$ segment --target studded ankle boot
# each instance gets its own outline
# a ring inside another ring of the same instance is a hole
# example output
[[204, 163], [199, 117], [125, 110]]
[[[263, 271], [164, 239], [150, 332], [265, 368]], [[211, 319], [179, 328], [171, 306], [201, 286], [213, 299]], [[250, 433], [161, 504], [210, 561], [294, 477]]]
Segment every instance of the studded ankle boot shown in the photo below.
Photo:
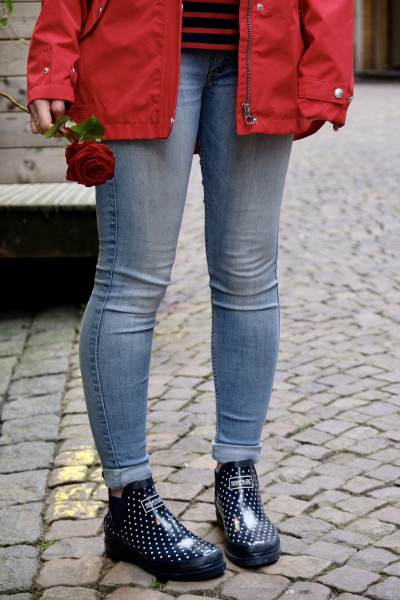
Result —
[[280, 557], [280, 542], [278, 533], [276, 528], [270, 521], [263, 510], [257, 475], [252, 460], [224, 463], [216, 474], [215, 495], [216, 516], [218, 525], [224, 530], [226, 542], [226, 555], [234, 563], [242, 567], [248, 567], [275, 562]]
[[221, 550], [191, 533], [171, 514], [156, 491], [151, 476], [145, 480], [131, 483], [125, 487], [121, 499], [110, 495], [110, 509], [104, 521], [106, 555], [112, 559], [135, 563], [157, 577], [160, 581], [175, 580], [198, 580], [213, 577], [223, 572], [226, 567]]

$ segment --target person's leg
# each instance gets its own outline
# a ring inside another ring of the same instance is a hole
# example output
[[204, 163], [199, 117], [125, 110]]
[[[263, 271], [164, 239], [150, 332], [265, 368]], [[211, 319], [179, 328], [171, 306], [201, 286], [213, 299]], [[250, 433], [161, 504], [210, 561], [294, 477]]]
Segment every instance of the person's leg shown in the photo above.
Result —
[[143, 479], [151, 474], [146, 447], [146, 418], [148, 379], [152, 341], [156, 312], [169, 282], [185, 200], [197, 130], [201, 99], [202, 80], [190, 79], [183, 63], [181, 84], [176, 119], [171, 135], [167, 140], [133, 140], [107, 142], [116, 156], [115, 178], [98, 187], [96, 196], [100, 250], [93, 292], [85, 312], [80, 335], [80, 359], [83, 383], [91, 427], [102, 465], [106, 484], [110, 489], [121, 488], [131, 481]]
[[205, 194], [205, 235], [212, 301], [212, 358], [217, 408], [217, 428], [212, 450], [214, 458], [218, 461], [215, 480], [215, 501], [217, 521], [225, 533], [227, 557], [239, 566], [246, 567], [275, 562], [280, 554], [280, 542], [277, 530], [264, 512], [254, 463], [259, 460], [261, 449], [260, 437], [271, 393], [277, 360], [279, 337], [279, 309], [276, 268], [280, 207], [293, 136], [237, 135], [235, 125], [237, 58], [233, 53], [226, 53], [205, 89], [199, 128], [200, 152]]
[[204, 93], [199, 130], [200, 152], [205, 198], [205, 235], [212, 301], [212, 358], [217, 406], [217, 426], [212, 456], [221, 463], [234, 460], [252, 459], [255, 463], [259, 459], [261, 450], [260, 438], [271, 393], [276, 366], [279, 338], [279, 315], [278, 284], [276, 268], [279, 220], [281, 203], [293, 135], [272, 136], [257, 134], [237, 136], [235, 125], [236, 83], [236, 60], [233, 53], [227, 53], [227, 57], [210, 81]]
[[202, 94], [210, 57], [183, 53], [178, 103], [173, 131], [167, 140], [127, 141], [108, 142], [116, 157], [115, 178], [96, 190], [100, 250], [94, 289], [85, 313], [81, 330], [80, 355], [82, 376], [90, 422], [102, 465], [105, 482], [109, 489], [110, 509], [104, 520], [106, 554], [112, 559], [134, 562], [161, 579], [203, 579], [219, 574], [226, 568], [220, 549], [190, 533], [168, 510], [154, 488], [146, 448], [147, 389], [153, 331], [157, 309], [169, 282], [183, 210], [197, 132]]

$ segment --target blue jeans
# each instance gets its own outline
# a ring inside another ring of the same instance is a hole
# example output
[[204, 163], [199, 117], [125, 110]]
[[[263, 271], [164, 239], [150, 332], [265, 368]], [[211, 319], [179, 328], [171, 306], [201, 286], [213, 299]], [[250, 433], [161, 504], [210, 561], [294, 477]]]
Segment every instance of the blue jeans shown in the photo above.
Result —
[[237, 135], [235, 124], [237, 73], [237, 53], [232, 51], [182, 50], [179, 94], [175, 122], [170, 137], [165, 140], [123, 140], [107, 142], [116, 156], [115, 178], [98, 187], [96, 195], [100, 248], [94, 288], [83, 319], [80, 342], [81, 371], [91, 427], [102, 464], [106, 485], [111, 488], [119, 488], [134, 480], [146, 478], [151, 473], [146, 448], [146, 420], [148, 381], [153, 334], [157, 310], [169, 283], [185, 201], [195, 143], [198, 136], [204, 190], [206, 251], [210, 281], [212, 309], [212, 360], [216, 397], [217, 427], [212, 449], [213, 458], [221, 462], [251, 458], [256, 462], [261, 455], [260, 437], [271, 393], [276, 366], [279, 338], [279, 307], [276, 269], [278, 229], [281, 201], [293, 136]]

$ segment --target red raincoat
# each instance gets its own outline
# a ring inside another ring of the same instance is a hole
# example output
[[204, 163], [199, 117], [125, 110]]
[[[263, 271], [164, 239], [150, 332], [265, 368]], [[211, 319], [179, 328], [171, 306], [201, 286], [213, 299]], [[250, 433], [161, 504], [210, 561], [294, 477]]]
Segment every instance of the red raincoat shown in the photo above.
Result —
[[[180, 47], [182, 12], [181, 0], [92, 0], [87, 9], [87, 0], [42, 0], [42, 9], [33, 33], [28, 60], [28, 105], [37, 98], [60, 99], [73, 104], [67, 111], [76, 122], [95, 114], [105, 127], [105, 139], [167, 138], [173, 125], [179, 81]], [[239, 18], [240, 32], [237, 101], [237, 132], [241, 135], [252, 133], [277, 134], [295, 133], [296, 139], [314, 133], [327, 120], [344, 126], [347, 110], [353, 94], [353, 0], [240, 0]], [[319, 120], [309, 122], [308, 117]]]

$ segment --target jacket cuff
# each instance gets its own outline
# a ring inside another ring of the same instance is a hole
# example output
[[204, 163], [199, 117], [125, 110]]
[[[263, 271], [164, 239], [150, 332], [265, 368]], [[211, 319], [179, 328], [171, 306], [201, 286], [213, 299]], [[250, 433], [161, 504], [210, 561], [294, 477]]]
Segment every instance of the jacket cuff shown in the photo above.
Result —
[[43, 84], [36, 86], [27, 88], [29, 89], [27, 103], [28, 107], [34, 100], [38, 99], [61, 100], [72, 103], [74, 102], [74, 92], [73, 87], [68, 88], [64, 85], [60, 85], [54, 84], [48, 83], [50, 84]]
[[299, 98], [305, 98], [319, 100], [347, 106], [351, 100], [353, 91], [349, 86], [343, 83], [309, 78], [303, 77], [298, 78], [298, 89], [297, 94]]
[[341, 83], [309, 78], [298, 78], [298, 106], [301, 116], [305, 118], [313, 118], [333, 122], [344, 125], [346, 118], [346, 113], [352, 99], [353, 90], [348, 85]]
[[330, 123], [336, 123], [342, 126], [345, 124], [347, 112], [347, 106], [322, 101], [299, 98], [298, 101], [298, 109], [301, 117], [307, 119], [313, 119], [332, 122]]

